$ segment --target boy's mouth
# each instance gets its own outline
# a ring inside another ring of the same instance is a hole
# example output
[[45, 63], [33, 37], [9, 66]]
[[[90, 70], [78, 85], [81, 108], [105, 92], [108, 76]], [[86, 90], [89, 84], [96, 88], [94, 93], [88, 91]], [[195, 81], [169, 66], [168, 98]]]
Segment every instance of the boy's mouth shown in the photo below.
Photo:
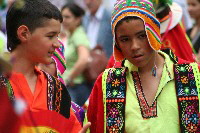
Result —
[[52, 56], [55, 51], [49, 51], [48, 54], [50, 56]]
[[138, 55], [134, 55], [133, 58], [138, 58], [144, 55], [139, 54]]

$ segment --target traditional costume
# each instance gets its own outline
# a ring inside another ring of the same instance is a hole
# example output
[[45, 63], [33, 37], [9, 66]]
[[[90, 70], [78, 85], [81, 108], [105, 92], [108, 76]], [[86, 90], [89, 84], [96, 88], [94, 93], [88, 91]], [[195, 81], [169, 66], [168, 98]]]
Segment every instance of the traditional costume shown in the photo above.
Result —
[[[27, 132], [46, 131], [50, 132], [51, 130], [60, 133], [69, 133], [73, 132], [78, 133], [81, 129], [81, 122], [80, 118], [79, 113], [75, 112], [74, 114], [73, 110], [79, 111], [81, 110], [77, 107], [78, 106], [71, 108], [71, 99], [67, 89], [64, 84], [60, 82], [61, 77], [60, 75], [64, 72], [65, 68], [65, 61], [61, 53], [63, 46], [61, 43], [61, 47], [56, 49], [53, 58], [56, 63], [57, 72], [59, 79], [45, 72], [40, 70], [39, 68], [35, 67], [35, 72], [37, 75], [37, 79], [36, 84], [35, 91], [36, 92], [32, 93], [30, 88], [25, 77], [22, 73], [12, 72], [10, 77], [8, 78], [2, 75], [0, 77], [0, 83], [7, 88], [9, 95], [10, 100], [14, 103], [16, 99], [23, 99], [26, 103], [26, 108], [21, 118], [21, 132]], [[60, 125], [50, 124], [49, 121], [58, 121], [58, 117], [59, 119]], [[69, 122], [71, 126], [67, 129], [64, 127], [69, 125]], [[45, 114], [49, 114], [49, 118], [47, 115], [45, 118]], [[49, 128], [43, 128], [47, 126]], [[77, 120], [78, 117], [80, 121]], [[63, 130], [62, 129], [63, 126]]]

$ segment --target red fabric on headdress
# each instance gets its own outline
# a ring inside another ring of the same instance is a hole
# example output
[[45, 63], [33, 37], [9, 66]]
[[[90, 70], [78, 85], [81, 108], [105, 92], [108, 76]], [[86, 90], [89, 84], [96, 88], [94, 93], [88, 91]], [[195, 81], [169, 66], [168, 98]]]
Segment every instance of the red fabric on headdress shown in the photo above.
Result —
[[194, 54], [190, 43], [186, 36], [187, 36], [184, 30], [179, 23], [175, 27], [165, 34], [166, 33], [162, 34], [162, 38], [164, 34], [165, 38], [164, 37], [162, 43], [162, 47], [161, 49], [169, 48], [173, 51], [176, 56], [188, 61], [194, 62], [196, 60], [193, 58], [193, 54]]

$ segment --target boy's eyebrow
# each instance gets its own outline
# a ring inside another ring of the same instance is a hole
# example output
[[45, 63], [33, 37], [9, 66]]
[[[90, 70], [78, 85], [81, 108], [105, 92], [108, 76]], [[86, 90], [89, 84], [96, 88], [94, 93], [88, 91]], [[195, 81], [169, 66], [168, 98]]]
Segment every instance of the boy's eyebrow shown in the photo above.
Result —
[[[136, 33], [135, 34], [135, 35], [139, 35], [145, 33], [146, 35], [146, 31], [144, 30], [142, 30]], [[118, 36], [118, 38], [128, 37], [126, 36], [128, 35], [122, 35]]]
[[48, 32], [47, 34], [59, 34], [61, 32], [50, 31], [52, 32]]
[[146, 31], [144, 30], [142, 30], [138, 32], [137, 31], [136, 35], [145, 33], [146, 35]]

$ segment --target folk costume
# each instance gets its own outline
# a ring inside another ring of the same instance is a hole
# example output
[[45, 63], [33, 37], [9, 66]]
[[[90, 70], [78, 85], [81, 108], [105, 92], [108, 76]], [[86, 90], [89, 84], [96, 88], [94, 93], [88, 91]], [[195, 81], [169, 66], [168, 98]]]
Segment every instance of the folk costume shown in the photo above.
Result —
[[[61, 119], [60, 122], [63, 125], [54, 125], [55, 129], [60, 128], [64, 125], [71, 124], [70, 128], [63, 130], [61, 129], [56, 131], [65, 132], [78, 132], [81, 130], [82, 120], [81, 120], [79, 112], [81, 109], [73, 103], [71, 101], [71, 99], [62, 79], [61, 74], [65, 71], [66, 67], [66, 63], [63, 54], [64, 47], [60, 41], [61, 47], [57, 48], [52, 57], [56, 64], [57, 72], [58, 79], [55, 77], [43, 71], [36, 67], [35, 68], [35, 72], [38, 76], [37, 77], [36, 88], [34, 94], [31, 92], [25, 77], [22, 73], [12, 72], [11, 76], [8, 78], [2, 75], [0, 77], [0, 83], [7, 88], [9, 95], [10, 100], [15, 104], [15, 99], [23, 99], [26, 103], [26, 108], [21, 118], [23, 123], [21, 123], [23, 128], [21, 130], [24, 132], [30, 132], [31, 129], [23, 127], [37, 127], [36, 123], [37, 124], [42, 125], [48, 127], [48, 123], [40, 123], [40, 121], [46, 121], [46, 119], [52, 120], [48, 118], [55, 118], [54, 121], [55, 121], [59, 118]], [[30, 119], [31, 114], [35, 116], [37, 117], [32, 119], [36, 122], [34, 122]], [[45, 114], [50, 114], [43, 119], [39, 117]], [[53, 112], [58, 112], [61, 116], [57, 115]], [[73, 107], [71, 109], [71, 103]], [[49, 128], [44, 130], [50, 130]], [[39, 131], [44, 131], [40, 129]]]
[[146, 32], [149, 43], [152, 48], [161, 55], [163, 56], [165, 61], [160, 82], [157, 91], [155, 98], [151, 106], [149, 105], [145, 97], [137, 67], [125, 59], [121, 51], [116, 47], [115, 38], [113, 47], [114, 51], [114, 59], [119, 62], [122, 61], [122, 67], [106, 69], [98, 78], [94, 86], [90, 99], [87, 114], [88, 121], [92, 123], [90, 130], [91, 133], [111, 133], [144, 133], [151, 133], [164, 132], [168, 133], [193, 132], [200, 132], [199, 121], [199, 97], [198, 90], [200, 87], [200, 75], [198, 65], [195, 63], [190, 63], [176, 57], [170, 50], [160, 51], [161, 44], [160, 29], [160, 24], [155, 15], [152, 3], [146, 0], [118, 0], [115, 5], [112, 20], [112, 29], [114, 37], [115, 35], [115, 27], [120, 20], [128, 16], [135, 16], [141, 18], [144, 22]]

